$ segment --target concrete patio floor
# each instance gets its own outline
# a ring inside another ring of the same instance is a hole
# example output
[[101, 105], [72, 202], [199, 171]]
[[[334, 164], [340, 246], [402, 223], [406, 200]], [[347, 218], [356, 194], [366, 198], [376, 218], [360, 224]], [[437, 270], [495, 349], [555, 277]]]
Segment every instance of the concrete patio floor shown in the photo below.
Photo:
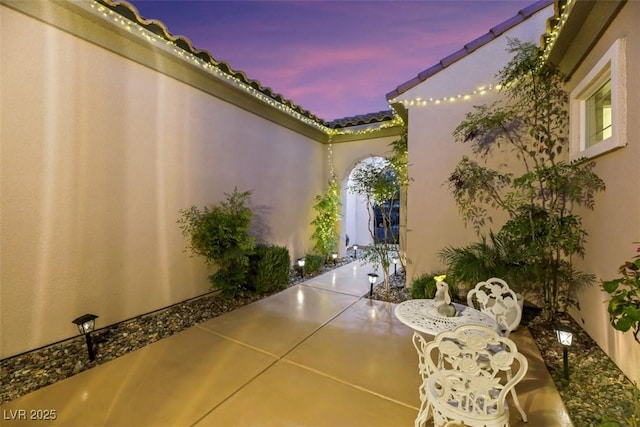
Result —
[[[116, 359], [2, 405], [1, 425], [125, 426], [413, 426], [419, 405], [417, 356], [411, 341], [412, 331], [393, 316], [394, 304], [364, 298], [369, 290], [367, 275], [372, 269], [357, 262], [349, 264], [229, 313], [215, 318]], [[524, 424], [514, 406], [511, 412], [511, 426], [572, 426], [566, 410], [528, 330], [522, 327], [510, 336], [529, 360], [529, 372], [516, 389], [530, 421]], [[56, 420], [38, 420], [53, 410]]]

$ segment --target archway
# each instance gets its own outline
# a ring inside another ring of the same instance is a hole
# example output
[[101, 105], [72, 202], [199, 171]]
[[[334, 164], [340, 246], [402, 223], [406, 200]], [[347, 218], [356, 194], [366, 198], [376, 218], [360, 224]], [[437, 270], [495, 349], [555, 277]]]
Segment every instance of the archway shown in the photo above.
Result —
[[[362, 194], [357, 194], [350, 190], [353, 186], [354, 175], [358, 174], [360, 168], [369, 168], [373, 166], [382, 169], [390, 165], [389, 161], [385, 157], [373, 155], [358, 161], [342, 179], [341, 185], [342, 218], [340, 235], [341, 247], [341, 255], [345, 256], [346, 250], [354, 245], [365, 246], [372, 244], [374, 239], [388, 243], [398, 243], [400, 223], [399, 200], [383, 208], [379, 206], [367, 206], [366, 198]], [[387, 215], [392, 222], [387, 222]], [[385, 232], [386, 228], [390, 233]]]

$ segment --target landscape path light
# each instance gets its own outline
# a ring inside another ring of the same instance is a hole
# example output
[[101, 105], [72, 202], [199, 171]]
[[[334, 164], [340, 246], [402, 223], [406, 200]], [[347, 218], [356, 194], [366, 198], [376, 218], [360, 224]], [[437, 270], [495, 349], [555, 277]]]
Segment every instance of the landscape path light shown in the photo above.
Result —
[[72, 322], [77, 325], [79, 332], [85, 336], [90, 361], [95, 361], [95, 354], [93, 349], [93, 345], [90, 333], [95, 329], [95, 320], [99, 316], [92, 314], [85, 314], [73, 320]]
[[368, 274], [368, 278], [370, 285], [370, 291], [369, 298], [372, 298], [373, 292], [373, 286], [376, 282], [378, 277], [380, 277], [376, 274], [374, 273], [370, 273]]
[[354, 253], [354, 258], [357, 259], [357, 255], [358, 245], [356, 244], [357, 245], [353, 245]]
[[397, 256], [394, 256], [392, 259], [392, 261], [394, 265], [394, 275], [398, 274], [397, 273], [397, 264], [399, 260]]
[[304, 278], [304, 274], [305, 258], [299, 258], [297, 261], [297, 263], [300, 269], [300, 273], [302, 278]]
[[334, 266], [336, 265], [336, 262], [338, 255], [336, 252], [333, 252], [331, 256], [332, 256], [332, 258]]
[[571, 328], [567, 325], [560, 323], [554, 324], [554, 328], [558, 342], [563, 346], [563, 358], [564, 378], [569, 381], [568, 356], [568, 348], [572, 345], [573, 339], [573, 332]]

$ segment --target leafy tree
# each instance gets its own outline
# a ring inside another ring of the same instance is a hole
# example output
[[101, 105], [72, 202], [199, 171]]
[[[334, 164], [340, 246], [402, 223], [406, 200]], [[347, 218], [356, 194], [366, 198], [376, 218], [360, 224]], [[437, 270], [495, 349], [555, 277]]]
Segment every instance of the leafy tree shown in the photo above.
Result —
[[406, 216], [408, 199], [407, 196], [407, 190], [410, 180], [408, 169], [409, 165], [408, 160], [408, 141], [407, 130], [405, 127], [400, 138], [390, 143], [391, 151], [391, 155], [388, 159], [390, 163], [393, 167], [396, 173], [400, 190], [399, 200], [400, 206], [400, 230], [398, 238], [399, 245], [398, 256], [403, 269], [406, 269], [406, 244], [404, 231], [406, 231]]
[[582, 226], [581, 217], [574, 212], [574, 207], [583, 206], [593, 209], [595, 192], [604, 190], [605, 184], [593, 171], [595, 164], [582, 159], [570, 162], [565, 161], [568, 142], [567, 133], [568, 128], [567, 95], [563, 88], [564, 78], [558, 70], [542, 60], [538, 48], [533, 44], [510, 40], [509, 50], [513, 57], [497, 76], [505, 98], [489, 105], [475, 106], [453, 133], [456, 142], [470, 143], [474, 154], [480, 160], [485, 160], [497, 151], [509, 151], [519, 163], [520, 176], [513, 171], [491, 168], [467, 157], [461, 160], [449, 178], [450, 189], [465, 223], [471, 223], [478, 234], [491, 221], [490, 208], [507, 212], [509, 219], [498, 233], [500, 240], [524, 256], [516, 263], [525, 264], [529, 275], [525, 285], [537, 295], [542, 305], [543, 317], [548, 320], [569, 301], [572, 289], [593, 282], [594, 276], [574, 270], [571, 260], [573, 255], [583, 256], [586, 233]]
[[[389, 246], [388, 242], [396, 242], [398, 237], [391, 227], [392, 219], [393, 205], [399, 199], [400, 189], [400, 181], [399, 176], [392, 164], [388, 160], [382, 159], [376, 161], [361, 163], [353, 172], [349, 189], [352, 193], [364, 196], [369, 217], [368, 229], [374, 243], [365, 248], [363, 259], [370, 262], [381, 266], [384, 280], [385, 293], [389, 294], [390, 286], [389, 268], [393, 251]], [[375, 223], [372, 213], [375, 206], [382, 217], [383, 236], [380, 240], [376, 234]]]
[[178, 221], [183, 234], [189, 241], [186, 249], [196, 255], [203, 256], [208, 266], [217, 267], [217, 271], [208, 277], [214, 288], [222, 289], [224, 294], [228, 296], [233, 296], [245, 287], [249, 264], [249, 256], [254, 252], [255, 240], [249, 234], [253, 213], [246, 205], [252, 191], [238, 192], [236, 187], [233, 193], [229, 194], [225, 193], [226, 200], [217, 205], [207, 206], [201, 209], [195, 206], [180, 211], [181, 217]]

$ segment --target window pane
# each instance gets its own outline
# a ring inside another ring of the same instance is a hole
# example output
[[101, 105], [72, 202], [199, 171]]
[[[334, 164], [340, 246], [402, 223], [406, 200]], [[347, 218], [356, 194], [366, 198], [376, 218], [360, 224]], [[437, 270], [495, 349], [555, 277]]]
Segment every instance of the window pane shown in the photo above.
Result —
[[611, 80], [608, 80], [605, 84], [586, 101], [586, 113], [588, 137], [586, 143], [587, 148], [612, 136], [611, 95]]

